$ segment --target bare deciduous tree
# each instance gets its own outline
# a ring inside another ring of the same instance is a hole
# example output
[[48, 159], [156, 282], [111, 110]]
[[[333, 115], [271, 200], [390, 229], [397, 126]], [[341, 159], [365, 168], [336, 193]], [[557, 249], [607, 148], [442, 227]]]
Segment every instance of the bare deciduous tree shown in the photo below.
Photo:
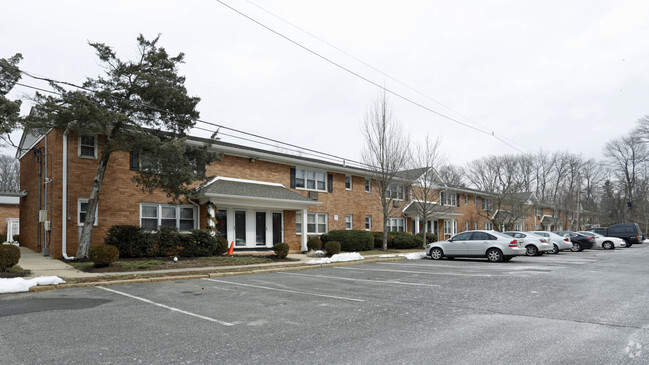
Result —
[[389, 217], [395, 209], [393, 202], [399, 195], [399, 189], [401, 189], [402, 198], [405, 198], [405, 192], [404, 181], [399, 179], [399, 171], [406, 169], [410, 166], [411, 158], [409, 139], [403, 131], [400, 124], [393, 117], [388, 102], [387, 94], [383, 91], [378, 97], [366, 113], [362, 130], [366, 143], [362, 153], [362, 161], [368, 165], [372, 179], [376, 182], [383, 215], [383, 249], [387, 251], [387, 225]]
[[19, 164], [18, 160], [14, 158], [7, 155], [0, 155], [0, 191], [5, 192], [15, 192], [19, 191]]

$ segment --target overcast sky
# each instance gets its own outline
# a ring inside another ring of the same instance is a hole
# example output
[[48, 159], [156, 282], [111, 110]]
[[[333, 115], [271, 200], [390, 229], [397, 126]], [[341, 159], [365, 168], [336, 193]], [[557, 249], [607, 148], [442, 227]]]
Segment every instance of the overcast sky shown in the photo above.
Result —
[[[649, 110], [649, 2], [641, 0], [504, 1], [500, 0], [444, 1], [330, 1], [223, 0], [225, 3], [330, 60], [404, 97], [389, 96], [393, 114], [418, 144], [425, 134], [443, 139], [442, 148], [451, 163], [461, 164], [488, 154], [520, 153], [491, 135], [492, 131], [522, 152], [565, 150], [600, 159], [605, 142], [629, 131]], [[161, 33], [160, 44], [171, 54], [186, 53], [186, 64], [181, 67], [189, 93], [202, 99], [198, 107], [203, 120], [359, 161], [363, 143], [361, 126], [365, 113], [379, 93], [379, 88], [290, 42], [215, 1], [19, 1], [3, 2], [0, 14], [0, 57], [5, 58], [19, 52], [25, 56], [19, 67], [38, 75], [79, 83], [102, 72], [88, 41], [112, 45], [121, 58], [135, 58], [136, 37], [140, 32], [150, 39]], [[364, 64], [298, 29], [303, 29], [371, 66]], [[23, 82], [40, 88], [47, 85], [25, 77]], [[16, 86], [13, 97], [32, 90]], [[223, 140], [239, 143], [245, 142], [222, 134]], [[194, 130], [193, 135], [208, 136], [208, 132]], [[468, 128], [439, 114], [474, 127]]]

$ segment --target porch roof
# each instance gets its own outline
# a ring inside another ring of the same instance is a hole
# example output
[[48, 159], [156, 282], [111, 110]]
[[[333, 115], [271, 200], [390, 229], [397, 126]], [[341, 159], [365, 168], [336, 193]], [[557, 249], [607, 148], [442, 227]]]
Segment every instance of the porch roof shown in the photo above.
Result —
[[[455, 212], [453, 208], [448, 206], [443, 206], [436, 202], [425, 202], [426, 207], [429, 211], [429, 219], [452, 219], [458, 216], [462, 216], [463, 214]], [[421, 215], [422, 202], [413, 200], [404, 208], [403, 213], [408, 217], [414, 218]]]
[[267, 182], [237, 179], [222, 177], [217, 177], [201, 187], [197, 190], [198, 199], [201, 204], [205, 204], [209, 201], [217, 205], [226, 205], [240, 207], [249, 207], [294, 210], [304, 209], [309, 206], [320, 205], [321, 203], [286, 188], [280, 184]]

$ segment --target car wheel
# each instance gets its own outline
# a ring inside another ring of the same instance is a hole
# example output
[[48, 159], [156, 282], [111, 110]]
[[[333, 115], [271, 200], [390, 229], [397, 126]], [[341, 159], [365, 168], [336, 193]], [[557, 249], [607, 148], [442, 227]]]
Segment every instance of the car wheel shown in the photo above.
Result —
[[580, 243], [574, 242], [571, 248], [572, 253], [573, 252], [579, 252], [583, 251], [582, 245]]
[[526, 245], [526, 255], [529, 256], [535, 256], [539, 254], [538, 248], [536, 246], [532, 245], [528, 245], [527, 247]]
[[435, 260], [439, 260], [443, 258], [444, 255], [442, 249], [436, 247], [432, 249], [430, 253], [431, 259]]
[[498, 249], [494, 248], [487, 250], [487, 255], [488, 261], [493, 262], [499, 262], [503, 261], [503, 256], [502, 252]]
[[626, 248], [632, 247], [630, 246], [632, 245], [629, 240], [625, 239], [624, 240], [626, 244], [625, 245]]
[[602, 244], [602, 245], [604, 249], [613, 249], [614, 247], [613, 243], [609, 241], [607, 241]]
[[547, 253], [556, 254], [560, 253], [559, 252], [559, 249], [557, 245], [555, 244], [553, 244], [553, 249]]

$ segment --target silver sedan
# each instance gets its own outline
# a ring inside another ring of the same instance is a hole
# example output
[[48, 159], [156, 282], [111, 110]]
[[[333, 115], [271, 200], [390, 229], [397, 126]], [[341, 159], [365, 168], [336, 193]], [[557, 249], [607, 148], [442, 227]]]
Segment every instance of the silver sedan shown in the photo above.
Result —
[[511, 237], [495, 231], [478, 230], [476, 231], [468, 231], [460, 233], [445, 241], [436, 242], [426, 245], [426, 255], [431, 257], [434, 261], [446, 257], [450, 259], [457, 257], [485, 257], [492, 262], [508, 261], [515, 256], [525, 255], [526, 251], [522, 244], [515, 239]]

